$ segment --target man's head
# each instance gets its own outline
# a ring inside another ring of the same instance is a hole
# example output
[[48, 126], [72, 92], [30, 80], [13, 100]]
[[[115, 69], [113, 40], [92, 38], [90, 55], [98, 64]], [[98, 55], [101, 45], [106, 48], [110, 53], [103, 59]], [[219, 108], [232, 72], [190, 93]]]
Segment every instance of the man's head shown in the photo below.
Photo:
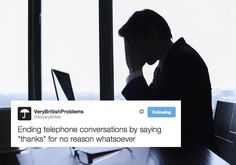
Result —
[[139, 48], [146, 57], [147, 61], [146, 61], [148, 64], [152, 64], [161, 59], [163, 55], [163, 45], [170, 42], [172, 37], [171, 31], [167, 23], [164, 18], [155, 12], [151, 10], [147, 9], [144, 10], [135, 12], [129, 19], [125, 25], [123, 25], [119, 31], [119, 35], [125, 39], [125, 40], [129, 39], [130, 40], [131, 39], [139, 45]]

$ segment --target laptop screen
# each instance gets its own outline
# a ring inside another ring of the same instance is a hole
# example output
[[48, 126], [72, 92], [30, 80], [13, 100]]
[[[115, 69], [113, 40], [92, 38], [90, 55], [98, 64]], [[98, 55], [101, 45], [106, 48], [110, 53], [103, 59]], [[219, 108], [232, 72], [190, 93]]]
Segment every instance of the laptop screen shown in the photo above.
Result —
[[54, 85], [56, 94], [57, 100], [75, 100], [74, 93], [72, 87], [70, 78], [69, 74], [58, 70], [52, 69], [51, 71]]

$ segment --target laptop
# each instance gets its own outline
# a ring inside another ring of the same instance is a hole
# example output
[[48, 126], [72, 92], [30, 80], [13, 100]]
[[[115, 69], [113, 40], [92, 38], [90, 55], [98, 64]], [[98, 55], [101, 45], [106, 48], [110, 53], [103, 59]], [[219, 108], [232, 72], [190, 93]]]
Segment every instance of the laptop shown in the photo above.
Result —
[[[147, 163], [147, 159], [149, 151], [149, 147], [133, 147], [130, 149], [132, 149], [134, 157], [132, 159], [129, 157], [129, 153], [125, 149], [121, 152], [117, 152], [108, 156], [104, 157], [104, 158], [101, 162], [105, 165], [112, 165], [117, 163], [114, 162], [119, 162], [118, 164], [127, 165], [134, 164], [139, 165], [143, 165]], [[73, 89], [71, 83], [70, 76], [68, 73], [61, 71], [53, 69], [51, 71], [54, 85], [57, 98], [57, 100], [75, 100]], [[94, 153], [108, 151], [119, 148], [120, 147], [78, 147], [82, 150], [90, 153]]]
[[52, 77], [56, 94], [57, 100], [75, 100], [74, 94], [71, 82], [70, 75], [68, 73], [54, 69], [51, 69]]

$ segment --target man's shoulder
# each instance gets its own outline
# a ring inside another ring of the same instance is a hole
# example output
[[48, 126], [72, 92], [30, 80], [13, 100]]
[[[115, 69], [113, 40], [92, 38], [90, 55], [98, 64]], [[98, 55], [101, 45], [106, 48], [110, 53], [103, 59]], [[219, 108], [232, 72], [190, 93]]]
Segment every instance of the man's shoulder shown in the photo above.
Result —
[[194, 66], [194, 64], [199, 65], [205, 65], [205, 63], [201, 56], [199, 54], [195, 49], [185, 42], [183, 38], [181, 44], [178, 39], [177, 44], [173, 46], [175, 46], [172, 51], [168, 57], [167, 63], [168, 62], [173, 63], [177, 63], [182, 65], [187, 64], [185, 65], [190, 65], [190, 64]]
[[191, 46], [187, 43], [185, 41], [182, 37], [181, 39], [180, 39], [176, 42], [174, 46], [176, 47], [174, 47], [173, 56], [171, 57], [178, 58], [184, 58], [188, 59], [191, 58], [189, 59], [194, 58], [199, 58], [200, 56], [196, 50]]

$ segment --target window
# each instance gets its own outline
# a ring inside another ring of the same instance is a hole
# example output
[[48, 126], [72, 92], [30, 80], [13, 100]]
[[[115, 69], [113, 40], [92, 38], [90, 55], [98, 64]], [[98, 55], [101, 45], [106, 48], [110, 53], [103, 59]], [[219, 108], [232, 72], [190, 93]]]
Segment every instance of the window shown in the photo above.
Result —
[[76, 100], [81, 100], [99, 99], [99, 46], [98, 11], [98, 1], [76, 0], [43, 0], [42, 3], [42, 91], [43, 99], [50, 99], [55, 100], [56, 98], [51, 73], [51, 69], [57, 69], [69, 73], [72, 82], [72, 86], [75, 94]]
[[0, 75], [1, 78], [0, 85], [0, 107], [10, 107], [10, 100], [22, 100], [27, 99], [28, 83], [28, 77], [27, 73], [28, 60], [27, 62], [28, 54], [28, 0], [6, 0], [4, 1], [0, 1], [0, 20], [1, 24], [0, 29]]

